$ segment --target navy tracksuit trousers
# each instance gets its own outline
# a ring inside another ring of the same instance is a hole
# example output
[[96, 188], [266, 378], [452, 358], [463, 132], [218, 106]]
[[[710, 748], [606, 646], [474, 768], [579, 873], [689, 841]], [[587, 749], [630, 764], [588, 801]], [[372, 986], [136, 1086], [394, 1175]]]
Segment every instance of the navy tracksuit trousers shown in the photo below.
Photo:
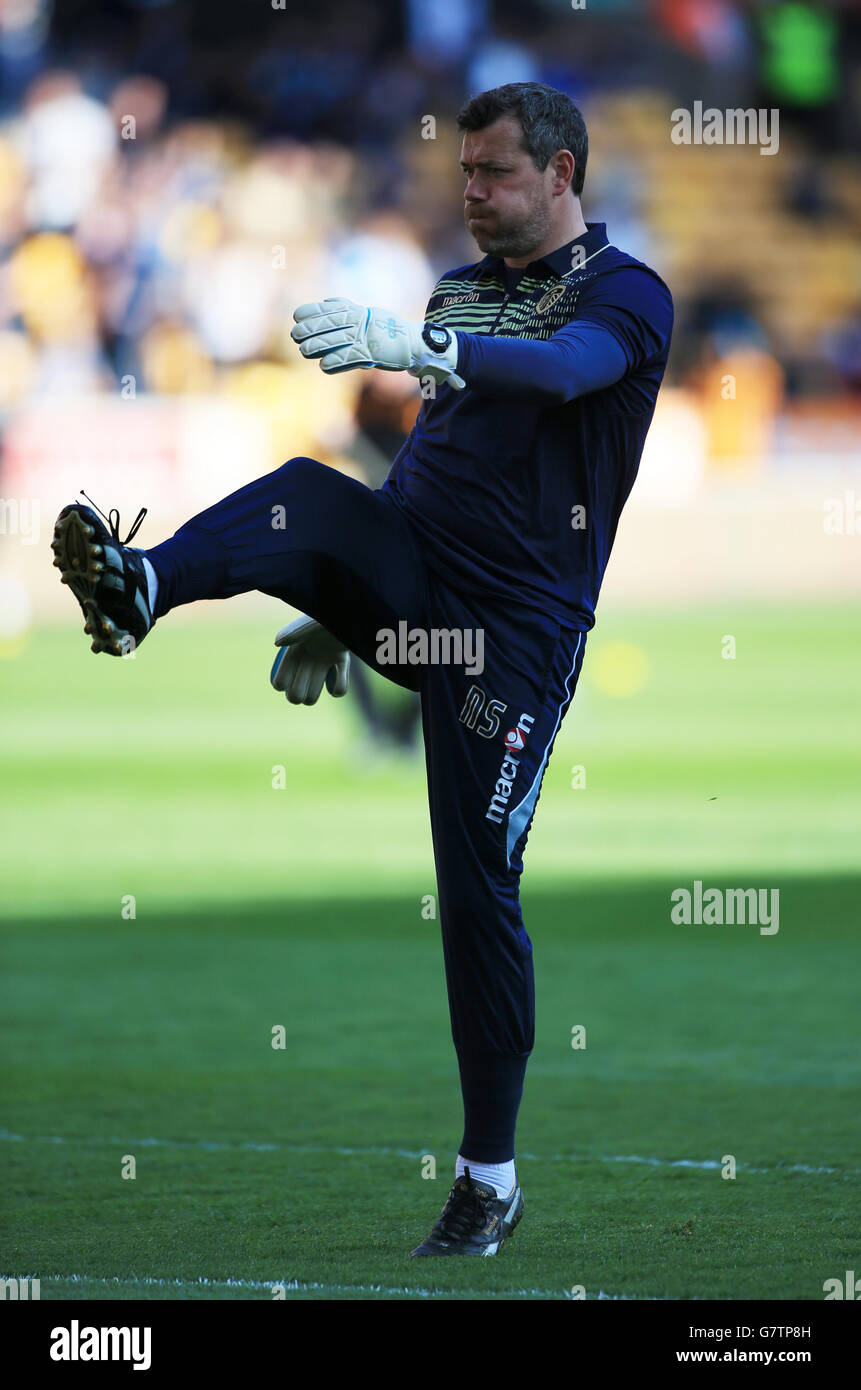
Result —
[[[173, 538], [146, 552], [159, 580], [156, 619], [178, 605], [258, 590], [281, 599], [321, 622], [361, 659], [401, 685], [420, 692], [435, 865], [452, 1033], [459, 1064], [466, 1121], [459, 1152], [477, 1162], [502, 1163], [514, 1157], [514, 1135], [527, 1061], [534, 1043], [534, 986], [531, 944], [518, 905], [523, 850], [554, 739], [574, 692], [587, 636], [533, 610], [454, 590], [426, 565], [421, 535], [387, 494], [372, 489], [310, 458], [297, 457], [212, 506], [181, 527]], [[447, 665], [445, 640], [438, 649], [440, 664], [380, 664], [377, 658], [383, 628], [395, 634], [417, 630], [469, 633], [464, 652], [476, 660]]]

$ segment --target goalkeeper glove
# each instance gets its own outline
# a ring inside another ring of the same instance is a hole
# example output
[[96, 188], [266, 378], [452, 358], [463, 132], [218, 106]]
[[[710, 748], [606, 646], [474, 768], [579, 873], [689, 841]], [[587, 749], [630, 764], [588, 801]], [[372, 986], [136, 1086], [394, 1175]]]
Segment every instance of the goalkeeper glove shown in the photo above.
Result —
[[342, 643], [311, 617], [303, 616], [281, 629], [276, 636], [275, 644], [283, 649], [274, 662], [270, 677], [271, 684], [276, 690], [284, 692], [289, 703], [311, 706], [317, 702], [324, 684], [332, 696], [341, 697], [347, 693], [349, 683], [350, 655]]
[[439, 384], [446, 382], [457, 390], [463, 389], [467, 383], [456, 373], [458, 350], [457, 336], [442, 326], [411, 322], [377, 306], [366, 307], [343, 298], [331, 297], [322, 301], [302, 304], [294, 312], [295, 325], [290, 333], [305, 358], [320, 358], [322, 371], [332, 374], [358, 368], [367, 369], [375, 367], [393, 371], [404, 370], [416, 377], [429, 376]]

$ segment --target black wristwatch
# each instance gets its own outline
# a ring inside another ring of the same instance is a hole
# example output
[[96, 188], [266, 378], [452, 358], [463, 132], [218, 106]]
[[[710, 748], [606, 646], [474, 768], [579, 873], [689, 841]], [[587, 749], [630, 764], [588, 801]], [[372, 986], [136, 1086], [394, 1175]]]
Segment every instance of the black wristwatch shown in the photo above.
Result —
[[442, 354], [448, 350], [453, 340], [451, 332], [445, 327], [424, 322], [421, 335], [424, 342], [429, 349], [435, 353]]

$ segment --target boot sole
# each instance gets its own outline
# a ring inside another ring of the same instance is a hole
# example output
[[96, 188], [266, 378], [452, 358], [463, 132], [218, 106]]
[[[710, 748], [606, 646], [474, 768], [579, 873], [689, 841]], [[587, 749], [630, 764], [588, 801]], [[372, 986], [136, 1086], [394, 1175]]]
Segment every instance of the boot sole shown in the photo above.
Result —
[[122, 656], [131, 637], [129, 632], [119, 627], [100, 607], [96, 597], [100, 576], [105, 567], [103, 546], [94, 540], [95, 529], [85, 521], [76, 510], [72, 509], [59, 519], [55, 525], [51, 546], [55, 556], [53, 565], [59, 569], [61, 582], [70, 588], [83, 610], [85, 618], [84, 632], [92, 637], [91, 650], [95, 653], [106, 651], [113, 656]]

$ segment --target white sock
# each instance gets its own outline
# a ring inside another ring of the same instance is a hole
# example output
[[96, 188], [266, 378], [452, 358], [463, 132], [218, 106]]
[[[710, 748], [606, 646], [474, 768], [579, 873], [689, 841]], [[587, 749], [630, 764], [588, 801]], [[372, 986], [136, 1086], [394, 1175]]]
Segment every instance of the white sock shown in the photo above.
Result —
[[508, 1197], [516, 1184], [516, 1173], [514, 1159], [502, 1164], [492, 1164], [475, 1162], [458, 1154], [456, 1162], [456, 1177], [463, 1176], [468, 1165], [472, 1180], [482, 1186], [494, 1188], [499, 1198]]
[[158, 578], [152, 565], [144, 553], [142, 558], [147, 580], [148, 596], [148, 600], [150, 611], [153, 612], [158, 588]]

